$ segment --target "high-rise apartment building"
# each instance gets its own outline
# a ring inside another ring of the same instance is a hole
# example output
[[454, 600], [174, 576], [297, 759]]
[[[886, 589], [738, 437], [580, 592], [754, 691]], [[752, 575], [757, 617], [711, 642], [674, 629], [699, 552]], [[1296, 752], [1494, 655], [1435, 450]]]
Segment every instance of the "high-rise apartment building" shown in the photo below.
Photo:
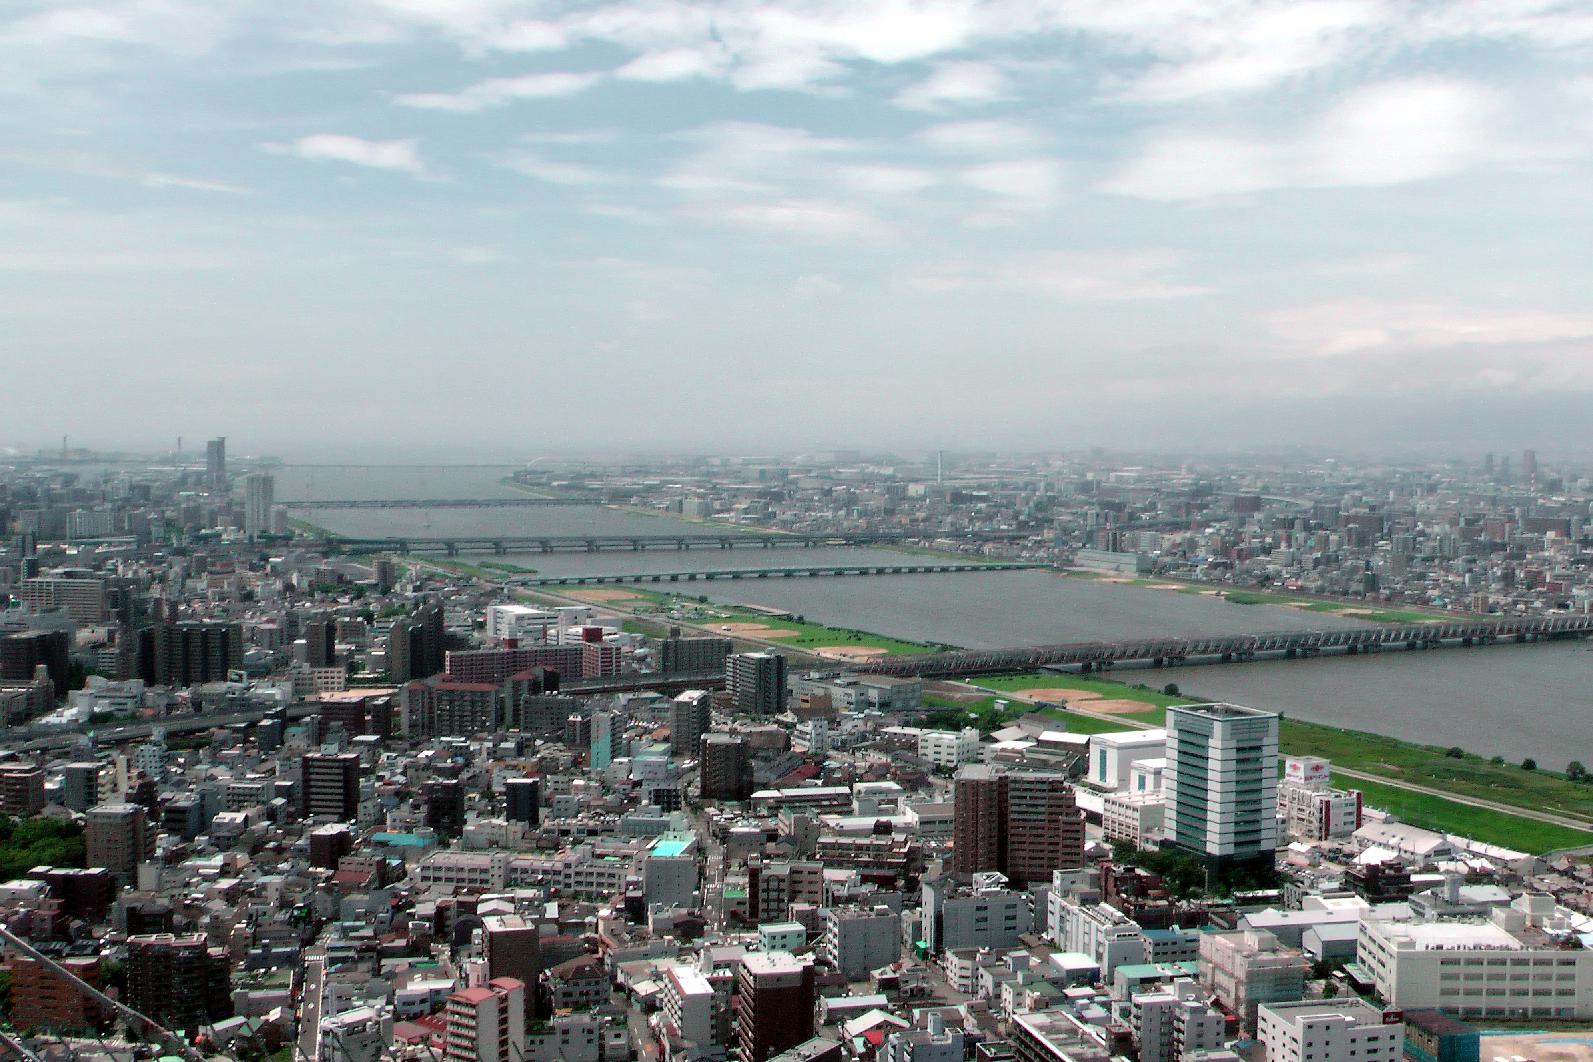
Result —
[[304, 754], [301, 759], [301, 790], [302, 812], [305, 817], [329, 817], [338, 821], [353, 821], [358, 815], [360, 773], [360, 756], [356, 753], [329, 753], [313, 752]]
[[[97, 1026], [106, 1018], [99, 1003], [84, 992], [76, 983], [66, 980], [39, 961], [15, 954], [5, 965], [11, 977], [9, 1022], [17, 1029], [48, 1029], [56, 1032], [89, 1030]], [[99, 973], [101, 959], [96, 955], [83, 956], [61, 956], [57, 962], [80, 980], [97, 989], [101, 988]]]
[[680, 757], [690, 757], [698, 752], [701, 737], [712, 728], [712, 708], [711, 695], [706, 690], [688, 690], [676, 696], [670, 704], [670, 738], [671, 754]]
[[507, 778], [503, 786], [506, 805], [506, 818], [510, 821], [536, 826], [540, 821], [541, 779], [532, 777]]
[[68, 688], [70, 638], [64, 630], [32, 631], [0, 635], [0, 680], [23, 682], [33, 678], [36, 668], [41, 665], [45, 667], [56, 692], [62, 695]]
[[813, 1034], [816, 990], [813, 964], [785, 952], [755, 952], [744, 956], [738, 978], [734, 1009], [734, 1022], [738, 1062], [762, 1062], [811, 1038]]
[[63, 608], [76, 624], [85, 625], [103, 622], [108, 616], [107, 596], [104, 581], [86, 573], [59, 575], [44, 575], [23, 579], [16, 589], [16, 597], [36, 610]]
[[246, 476], [244, 483], [244, 500], [245, 534], [248, 539], [255, 540], [273, 531], [274, 477], [267, 473], [256, 472]]
[[213, 493], [225, 493], [227, 486], [226, 455], [226, 441], [224, 436], [206, 442], [206, 488]]
[[485, 986], [462, 989], [449, 996], [445, 1008], [446, 1032], [444, 1056], [449, 1062], [521, 1062], [526, 1056], [527, 1011], [526, 984], [516, 978], [500, 977], [491, 979]]
[[719, 672], [725, 669], [726, 661], [733, 649], [733, 642], [728, 638], [671, 636], [660, 641], [660, 669], [666, 673], [678, 673]]
[[1077, 868], [1083, 864], [1084, 821], [1067, 778], [1059, 773], [1009, 771], [982, 765], [971, 765], [960, 769], [955, 782], [953, 820], [953, 872], [967, 874], [999, 870], [1017, 887], [1050, 879], [1053, 870]]
[[144, 806], [132, 803], [100, 804], [87, 812], [85, 827], [85, 859], [87, 866], [104, 868], [123, 880], [129, 880], [135, 875], [138, 864], [153, 857], [157, 830], [149, 821]]
[[770, 652], [731, 654], [726, 661], [726, 683], [736, 713], [742, 715], [776, 715], [784, 710], [787, 690], [787, 669], [785, 656]]
[[597, 708], [591, 714], [591, 729], [589, 750], [589, 766], [593, 769], [600, 770], [609, 766], [617, 754], [622, 751], [626, 719], [624, 713], [612, 708]]
[[149, 685], [185, 687], [226, 680], [229, 671], [242, 666], [242, 629], [240, 624], [200, 621], [156, 624], [139, 630], [139, 676]]
[[28, 818], [40, 812], [45, 805], [44, 782], [44, 770], [36, 764], [23, 760], [0, 764], [0, 814], [21, 818]]
[[323, 613], [318, 613], [301, 624], [301, 631], [305, 644], [305, 661], [311, 668], [326, 668], [336, 666], [335, 637], [336, 623], [331, 617]]
[[744, 801], [751, 797], [753, 780], [748, 743], [743, 737], [725, 733], [710, 733], [702, 736], [699, 747], [699, 773], [700, 795], [702, 800]]
[[1223, 703], [1178, 706], [1167, 709], [1164, 830], [1169, 843], [1203, 856], [1213, 871], [1227, 865], [1272, 862], [1278, 842], [1277, 810], [1278, 716], [1274, 713]]
[[224, 950], [210, 948], [204, 934], [179, 935], [166, 933], [130, 936], [127, 940], [127, 986], [124, 998], [128, 1005], [172, 1031], [194, 1034], [200, 1027], [231, 1016], [233, 1008], [231, 998], [230, 963]]

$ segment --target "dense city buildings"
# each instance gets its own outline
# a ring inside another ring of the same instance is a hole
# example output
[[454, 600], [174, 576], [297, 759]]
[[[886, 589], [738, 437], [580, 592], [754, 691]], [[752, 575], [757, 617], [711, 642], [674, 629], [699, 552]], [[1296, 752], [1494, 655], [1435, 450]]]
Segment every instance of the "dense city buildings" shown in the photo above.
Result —
[[[1540, 492], [1584, 490], [1547, 456], [1505, 483], [1389, 470], [1182, 470], [1067, 457], [1048, 464], [948, 461], [944, 483], [910, 462], [662, 464], [655, 470], [521, 469], [503, 489], [542, 497], [457, 499], [465, 516], [504, 528], [604, 502], [785, 532], [757, 546], [570, 535], [537, 540], [529, 553], [434, 541], [452, 516], [377, 499], [347, 510], [404, 527], [405, 542], [333, 543], [306, 526], [340, 514], [282, 507], [302, 490], [291, 468], [234, 455], [217, 491], [197, 458], [124, 474], [0, 470], [0, 814], [22, 868], [0, 887], [0, 923], [66, 975], [11, 944], [12, 1024], [36, 1048], [79, 1031], [126, 1038], [89, 990], [137, 1004], [207, 1055], [234, 1060], [283, 1051], [325, 1062], [1003, 1062], [1233, 1062], [1263, 1040], [1267, 1056], [1319, 1062], [1442, 1062], [1547, 1053], [1541, 1033], [1511, 1045], [1466, 1023], [1589, 1021], [1593, 870], [1554, 850], [1584, 839], [1575, 828], [1477, 806], [1431, 830], [1382, 809], [1399, 762], [1438, 805], [1446, 778], [1488, 777], [1490, 804], [1525, 777], [1556, 802], [1537, 815], [1579, 822], [1571, 778], [1452, 750], [1320, 732], [1270, 709], [1196, 700], [1205, 670], [1186, 659], [1046, 664], [1048, 648], [967, 651], [731, 604], [800, 585], [910, 589], [943, 578], [957, 596], [999, 584], [1214, 608], [1239, 629], [1288, 619], [1325, 638], [1328, 606], [1450, 608], [1461, 569], [1500, 614], [1579, 616], [1582, 521]], [[738, 573], [679, 591], [615, 577], [675, 568]], [[960, 559], [1067, 566], [1067, 570], [901, 572]], [[775, 575], [870, 550], [869, 575]], [[1294, 580], [1312, 608], [1241, 602]], [[1394, 619], [1336, 616], [1333, 631], [1405, 630]], [[1310, 672], [1280, 649], [1271, 675]], [[879, 559], [885, 544], [915, 549], [899, 567]], [[610, 567], [597, 585], [550, 581]], [[871, 544], [836, 544], [846, 534], [901, 535]], [[978, 629], [960, 644], [1002, 644], [1003, 635]]]

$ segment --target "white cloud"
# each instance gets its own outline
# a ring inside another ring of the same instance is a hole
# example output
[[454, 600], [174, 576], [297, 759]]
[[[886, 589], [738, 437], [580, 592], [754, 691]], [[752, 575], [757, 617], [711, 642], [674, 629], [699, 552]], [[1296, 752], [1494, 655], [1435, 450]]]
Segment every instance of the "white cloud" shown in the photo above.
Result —
[[735, 203], [695, 208], [687, 212], [702, 220], [793, 239], [800, 242], [823, 244], [849, 243], [878, 244], [891, 242], [895, 237], [894, 230], [874, 214], [853, 205], [833, 201], [810, 199], [785, 199], [776, 201]]
[[627, 63], [615, 71], [615, 76], [622, 79], [647, 82], [664, 83], [716, 75], [723, 71], [726, 61], [721, 49], [713, 47], [677, 48], [646, 52]]
[[459, 113], [475, 113], [504, 106], [519, 100], [559, 98], [574, 95], [590, 88], [602, 78], [598, 73], [553, 72], [484, 80], [453, 93], [413, 93], [396, 96], [395, 102], [410, 107]]
[[929, 148], [949, 154], [980, 155], [1006, 155], [1030, 150], [1042, 143], [1041, 138], [1032, 127], [1022, 122], [1007, 119], [944, 123], [928, 126], [919, 132], [918, 136]]
[[374, 169], [421, 174], [428, 169], [419, 154], [419, 141], [413, 138], [377, 141], [339, 134], [316, 134], [299, 138], [291, 143], [267, 145], [268, 150], [295, 155], [305, 159], [321, 161], [337, 161]]
[[937, 110], [949, 105], [973, 105], [990, 103], [1009, 99], [1011, 90], [1009, 79], [996, 67], [988, 63], [971, 61], [941, 63], [927, 78], [901, 90], [894, 99], [897, 106], [915, 110]]
[[902, 281], [907, 288], [928, 294], [1001, 292], [1089, 301], [1177, 299], [1211, 292], [1208, 286], [1175, 279], [1181, 255], [1164, 249], [1053, 252], [1040, 253], [992, 262], [950, 262], [909, 273]]
[[1121, 195], [1160, 200], [1188, 200], [1277, 189], [1393, 185], [1455, 174], [1495, 156], [1494, 118], [1499, 108], [1492, 92], [1476, 84], [1449, 79], [1421, 78], [1383, 82], [1351, 91], [1312, 120], [1283, 131], [1214, 132], [1195, 128], [1169, 128], [1152, 135], [1129, 161], [1101, 185], [1102, 190]]
[[532, 178], [554, 184], [569, 186], [588, 186], [614, 183], [618, 178], [614, 173], [591, 166], [551, 160], [526, 152], [512, 152], [498, 157], [495, 161], [502, 167]]
[[1054, 159], [1036, 158], [991, 162], [965, 170], [958, 176], [962, 184], [1000, 198], [1005, 208], [1026, 212], [1040, 211], [1053, 207], [1061, 193], [1064, 171], [1062, 164]]
[[251, 190], [247, 187], [226, 182], [158, 172], [149, 172], [141, 176], [141, 183], [150, 188], [170, 188], [237, 195], [249, 194]]

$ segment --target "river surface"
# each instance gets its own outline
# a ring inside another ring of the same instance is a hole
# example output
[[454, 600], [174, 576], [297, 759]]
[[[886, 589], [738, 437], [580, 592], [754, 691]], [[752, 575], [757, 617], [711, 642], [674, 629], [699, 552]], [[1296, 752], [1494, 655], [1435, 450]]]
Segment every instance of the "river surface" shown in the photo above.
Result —
[[[1129, 681], [1176, 681], [1188, 693], [1280, 711], [1292, 716], [1511, 759], [1534, 758], [1544, 767], [1561, 768], [1572, 759], [1593, 765], [1593, 657], [1586, 642], [1431, 651], [1120, 672]], [[779, 607], [817, 621], [900, 637], [983, 648], [1163, 635], [1215, 634], [1354, 626], [1362, 621], [1274, 606], [1237, 605], [1206, 596], [1151, 590], [1030, 571], [901, 576], [722, 581], [689, 585], [717, 600]], [[673, 518], [583, 506], [497, 509], [317, 510], [295, 515], [350, 535], [544, 535], [701, 533], [704, 526]], [[552, 575], [704, 570], [822, 564], [911, 562], [908, 556], [881, 549], [742, 549], [509, 555], [502, 559]], [[513, 469], [306, 468], [277, 469], [277, 496], [284, 498], [452, 498], [509, 496], [514, 491], [498, 481]]]
[[1352, 627], [1365, 625], [1360, 621], [1269, 605], [1238, 605], [1208, 596], [1160, 591], [1064, 576], [1037, 569], [1004, 572], [927, 574], [894, 579], [850, 578], [714, 584], [702, 591], [712, 598], [771, 606], [801, 614], [810, 620], [866, 630], [901, 638], [985, 648], [1132, 638]]
[[1531, 756], [1542, 766], [1561, 770], [1571, 759], [1593, 765], [1593, 655], [1588, 642], [1573, 641], [1542, 644], [1388, 652], [1366, 656], [1203, 666], [1153, 673], [1172, 676], [1184, 692], [1278, 711], [1310, 721], [1382, 733], [1427, 744], [1459, 747], [1486, 756], [1501, 755], [1514, 763]]
[[282, 505], [298, 500], [466, 499], [513, 497], [525, 493], [504, 483], [503, 479], [518, 470], [520, 466], [282, 465], [269, 470], [273, 476], [275, 496]]
[[397, 537], [502, 536], [509, 537], [737, 534], [737, 528], [709, 526], [669, 516], [633, 512], [596, 505], [520, 506], [470, 508], [435, 508], [419, 507], [392, 509], [324, 508], [298, 510], [289, 505], [289, 510], [295, 517], [344, 535], [356, 537]]

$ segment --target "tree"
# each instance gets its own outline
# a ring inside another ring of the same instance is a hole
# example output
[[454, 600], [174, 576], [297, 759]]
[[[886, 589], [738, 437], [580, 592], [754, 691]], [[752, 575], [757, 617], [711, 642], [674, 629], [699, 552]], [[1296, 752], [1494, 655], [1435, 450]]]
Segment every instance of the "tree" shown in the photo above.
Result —
[[1531, 771], [1536, 769], [1537, 765], [1535, 759], [1527, 756], [1522, 762], [1521, 766], [1523, 770]]
[[1588, 773], [1585, 767], [1578, 761], [1571, 761], [1567, 766], [1565, 772], [1567, 778], [1573, 781], [1580, 781], [1584, 780], [1588, 777]]
[[1446, 750], [1445, 755], [1450, 758], [1461, 759], [1464, 757], [1464, 750], [1459, 746], [1453, 746]]
[[1179, 696], [1180, 692], [1179, 686], [1175, 683], [1168, 683], [1163, 688], [1163, 693], [1168, 696]]
[[1498, 754], [1490, 758], [1490, 764], [1494, 766], [1503, 766], [1505, 762], [1504, 758]]

